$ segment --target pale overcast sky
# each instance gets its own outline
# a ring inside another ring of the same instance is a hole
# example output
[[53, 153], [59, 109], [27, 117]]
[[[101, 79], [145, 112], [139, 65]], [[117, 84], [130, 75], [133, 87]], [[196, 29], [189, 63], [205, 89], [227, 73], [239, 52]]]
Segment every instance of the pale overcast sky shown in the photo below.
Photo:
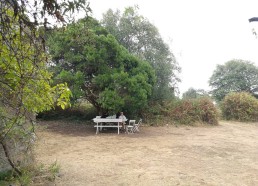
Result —
[[163, 38], [170, 46], [172, 51], [175, 55], [179, 64], [182, 69], [181, 77], [182, 81], [179, 86], [181, 94], [190, 88], [210, 90], [208, 85], [208, 81], [216, 67], [217, 64], [223, 64], [232, 59], [240, 59], [252, 61], [258, 66], [258, 41], [252, 33], [252, 28], [256, 28], [258, 33], [258, 22], [249, 24], [248, 19], [252, 17], [258, 17], [258, 0], [161, 0], [157, 1], [143, 0], [90, 0], [90, 7], [92, 8], [94, 17], [100, 20], [102, 18], [102, 14], [110, 8], [114, 10], [119, 9], [123, 11], [124, 7], [138, 5], [140, 14], [147, 18], [153, 24], [158, 28]]

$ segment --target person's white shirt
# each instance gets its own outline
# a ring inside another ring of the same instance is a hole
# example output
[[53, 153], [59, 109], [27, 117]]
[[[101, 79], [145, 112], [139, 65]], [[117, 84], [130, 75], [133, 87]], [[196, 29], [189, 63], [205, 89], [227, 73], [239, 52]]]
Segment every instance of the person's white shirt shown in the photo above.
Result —
[[127, 120], [125, 116], [124, 115], [120, 115], [119, 118], [120, 119], [122, 119], [122, 121], [126, 121]]

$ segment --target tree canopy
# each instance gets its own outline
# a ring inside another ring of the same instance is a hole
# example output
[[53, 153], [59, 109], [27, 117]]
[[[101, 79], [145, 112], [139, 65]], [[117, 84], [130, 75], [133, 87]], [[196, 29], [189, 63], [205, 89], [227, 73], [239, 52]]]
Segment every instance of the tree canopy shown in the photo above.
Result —
[[258, 67], [256, 66], [252, 63], [248, 61], [242, 60], [232, 60], [227, 62], [223, 65], [217, 65], [217, 67], [213, 73], [209, 81], [209, 85], [212, 87], [212, 92], [211, 90], [212, 95], [217, 99], [215, 100], [221, 101], [228, 93], [233, 92], [239, 92], [243, 91], [248, 92], [254, 95], [257, 95], [258, 89]]
[[114, 113], [122, 110], [126, 112], [136, 112], [146, 105], [148, 98], [151, 94], [152, 87], [155, 81], [155, 75], [153, 69], [147, 62], [140, 60], [131, 54], [122, 46], [118, 43], [116, 39], [103, 28], [95, 19], [89, 17], [69, 25], [64, 29], [53, 30], [49, 36], [48, 41], [49, 52], [52, 56], [52, 62], [55, 64], [52, 68], [55, 74], [55, 78], [56, 82], [68, 81], [68, 85], [78, 92], [77, 96], [83, 96], [96, 107], [99, 112], [110, 111], [108, 112]]
[[168, 45], [164, 42], [157, 28], [152, 24], [145, 18], [138, 13], [137, 7], [129, 7], [121, 14], [119, 10], [114, 11], [110, 9], [103, 15], [102, 24], [118, 41], [121, 44], [131, 53], [139, 57], [140, 59], [148, 61], [154, 69], [157, 76], [157, 80], [155, 86], [153, 87], [153, 91], [152, 100], [161, 100], [168, 99], [174, 96], [174, 92], [177, 87], [177, 83], [180, 81], [177, 75], [181, 68], [179, 67], [175, 57], [170, 50]]

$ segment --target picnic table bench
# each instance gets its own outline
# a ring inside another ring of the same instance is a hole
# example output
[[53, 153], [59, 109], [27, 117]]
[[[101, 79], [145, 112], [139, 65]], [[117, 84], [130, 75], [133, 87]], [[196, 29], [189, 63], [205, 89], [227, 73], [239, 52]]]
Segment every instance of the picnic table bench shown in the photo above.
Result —
[[[110, 127], [117, 128], [118, 130], [118, 135], [120, 132], [120, 128], [123, 127], [119, 124], [121, 123], [126, 120], [114, 118], [94, 118], [93, 121], [97, 124], [93, 126], [96, 127], [96, 134], [100, 133], [98, 132], [102, 130], [102, 128]], [[105, 123], [108, 125], [103, 125], [103, 123]], [[110, 124], [107, 124], [108, 123]]]

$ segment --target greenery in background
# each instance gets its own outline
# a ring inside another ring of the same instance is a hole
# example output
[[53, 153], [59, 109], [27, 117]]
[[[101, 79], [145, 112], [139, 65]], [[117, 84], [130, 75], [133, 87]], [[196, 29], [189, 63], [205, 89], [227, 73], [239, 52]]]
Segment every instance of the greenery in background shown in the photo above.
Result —
[[224, 99], [221, 104], [221, 108], [223, 117], [228, 120], [248, 121], [258, 121], [258, 100], [249, 93], [243, 92], [239, 92], [241, 93], [229, 93]]
[[201, 89], [197, 89], [197, 90], [193, 88], [189, 88], [186, 92], [183, 93], [182, 98], [183, 99], [193, 99], [203, 97], [209, 97], [209, 95], [205, 90]]
[[162, 101], [174, 98], [174, 93], [177, 88], [177, 85], [180, 81], [178, 77], [178, 73], [180, 72], [180, 68], [173, 54], [170, 50], [168, 45], [164, 42], [157, 28], [152, 24], [145, 18], [138, 13], [138, 7], [129, 7], [121, 14], [119, 10], [114, 11], [110, 9], [104, 14], [101, 22], [106, 29], [113, 35], [114, 35], [118, 42], [122, 45], [131, 53], [135, 55], [141, 59], [149, 62], [154, 69], [157, 77], [156, 83], [152, 90], [153, 91], [152, 98], [151, 96], [152, 101]]
[[212, 88], [211, 92], [213, 96], [217, 101], [221, 101], [228, 93], [233, 92], [239, 92], [243, 91], [248, 92], [258, 97], [258, 67], [256, 66], [252, 63], [248, 61], [240, 60], [232, 60], [222, 65], [217, 65], [217, 67], [210, 79], [209, 83]]
[[54, 66], [50, 67], [55, 75], [54, 79], [54, 83], [67, 82], [72, 91], [75, 98], [82, 97], [86, 99], [97, 109], [99, 113], [108, 112], [112, 114], [122, 110], [126, 113], [135, 113], [145, 106], [151, 94], [152, 87], [155, 82], [155, 76], [154, 71], [150, 65], [146, 62], [137, 58], [129, 53], [124, 47], [120, 45], [114, 37], [110, 34], [93, 18], [87, 17], [67, 26], [64, 28], [56, 29], [49, 32], [49, 36], [47, 42]]

